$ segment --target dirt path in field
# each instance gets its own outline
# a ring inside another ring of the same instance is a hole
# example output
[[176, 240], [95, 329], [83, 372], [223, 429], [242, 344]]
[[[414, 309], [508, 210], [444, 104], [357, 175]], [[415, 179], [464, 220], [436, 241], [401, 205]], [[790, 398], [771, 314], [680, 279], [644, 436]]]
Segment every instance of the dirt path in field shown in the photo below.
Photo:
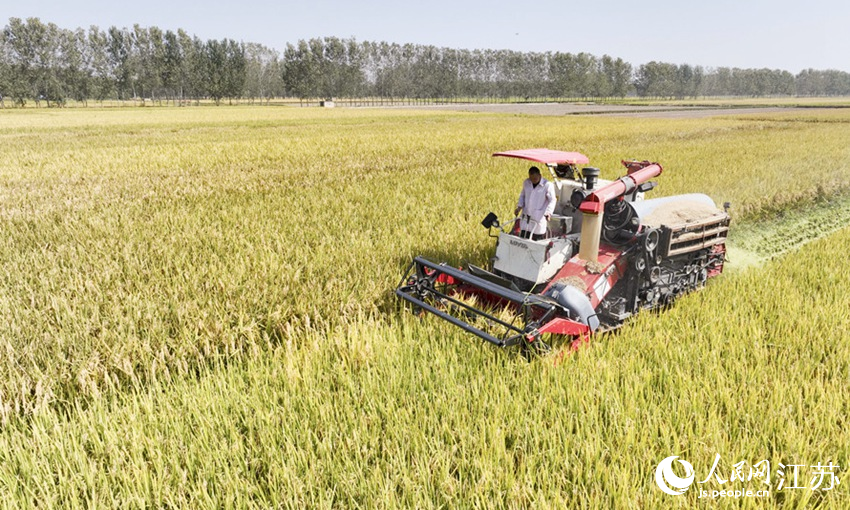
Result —
[[777, 112], [786, 112], [798, 109], [794, 107], [751, 107], [729, 108], [677, 106], [646, 106], [560, 103], [528, 103], [526, 104], [480, 104], [458, 105], [441, 105], [398, 107], [402, 108], [490, 113], [501, 113], [506, 114], [555, 116], [576, 115], [600, 115], [618, 117], [664, 118], [701, 118], [722, 115]]
[[850, 193], [817, 203], [803, 209], [789, 209], [772, 218], [753, 222], [737, 224], [733, 222], [730, 228], [730, 236], [727, 244], [728, 250], [728, 268], [733, 269], [741, 269], [759, 265], [770, 259], [801, 248], [810, 242], [830, 235], [850, 225]]

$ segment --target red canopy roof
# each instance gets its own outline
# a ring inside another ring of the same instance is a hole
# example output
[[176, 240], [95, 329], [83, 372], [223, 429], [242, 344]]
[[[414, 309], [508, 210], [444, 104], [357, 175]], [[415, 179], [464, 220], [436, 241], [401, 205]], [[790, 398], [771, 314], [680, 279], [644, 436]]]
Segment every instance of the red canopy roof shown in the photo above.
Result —
[[498, 156], [518, 158], [529, 160], [546, 164], [585, 164], [589, 163], [588, 157], [578, 152], [568, 152], [545, 149], [546, 148], [536, 148], [493, 153], [494, 157]]

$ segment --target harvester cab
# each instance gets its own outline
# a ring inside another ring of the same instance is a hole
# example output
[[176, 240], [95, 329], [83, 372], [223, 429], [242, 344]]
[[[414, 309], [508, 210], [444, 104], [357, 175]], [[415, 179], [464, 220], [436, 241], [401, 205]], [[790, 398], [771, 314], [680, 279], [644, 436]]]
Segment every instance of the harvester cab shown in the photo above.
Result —
[[[599, 169], [585, 166], [590, 160], [580, 153], [538, 149], [498, 152], [492, 156], [517, 158], [543, 164], [549, 169], [556, 192], [556, 204], [542, 239], [520, 238], [519, 217], [500, 222], [495, 213], [489, 213], [481, 223], [497, 241], [494, 255], [488, 268], [471, 265], [463, 270], [416, 257], [395, 292], [398, 296], [420, 310], [430, 312], [497, 346], [523, 345], [539, 351], [549, 349], [542, 339], [544, 334], [564, 335], [576, 342], [586, 341], [593, 332], [620, 326], [627, 318], [642, 309], [652, 309], [671, 303], [676, 297], [703, 286], [707, 279], [722, 273], [729, 216], [715, 206], [711, 198], [700, 193], [645, 200], [643, 195], [657, 184], [651, 180], [662, 173], [661, 165], [647, 161], [623, 161], [628, 174], [613, 181], [599, 180]], [[503, 310], [510, 309], [511, 320], [506, 319]]]
[[[556, 194], [556, 202], [553, 213], [547, 224], [545, 237], [541, 240], [519, 238], [520, 228], [519, 217], [506, 222], [513, 227], [507, 232], [500, 223], [497, 236], [490, 230], [491, 236], [498, 237], [495, 256], [491, 259], [492, 271], [512, 281], [515, 286], [524, 291], [531, 291], [535, 286], [548, 282], [573, 255], [578, 244], [583, 215], [576, 204], [583, 200], [595, 187], [609, 183], [599, 178], [599, 170], [592, 167], [584, 167], [579, 171], [576, 166], [590, 163], [586, 156], [577, 152], [567, 152], [544, 149], [527, 149], [494, 153], [494, 157], [517, 158], [543, 164], [549, 169]], [[490, 220], [490, 226], [498, 225], [498, 218], [490, 212], [482, 224]]]

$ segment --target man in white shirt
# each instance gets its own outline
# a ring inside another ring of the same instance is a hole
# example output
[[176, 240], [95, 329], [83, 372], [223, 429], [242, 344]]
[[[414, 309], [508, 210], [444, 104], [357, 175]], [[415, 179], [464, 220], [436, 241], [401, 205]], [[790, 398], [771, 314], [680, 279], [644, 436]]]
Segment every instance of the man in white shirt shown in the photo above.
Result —
[[520, 237], [536, 240], [544, 238], [547, 230], [548, 224], [556, 204], [556, 197], [554, 184], [543, 178], [540, 171], [536, 166], [532, 166], [528, 173], [529, 177], [524, 182], [514, 214], [519, 215], [522, 210], [520, 226]]

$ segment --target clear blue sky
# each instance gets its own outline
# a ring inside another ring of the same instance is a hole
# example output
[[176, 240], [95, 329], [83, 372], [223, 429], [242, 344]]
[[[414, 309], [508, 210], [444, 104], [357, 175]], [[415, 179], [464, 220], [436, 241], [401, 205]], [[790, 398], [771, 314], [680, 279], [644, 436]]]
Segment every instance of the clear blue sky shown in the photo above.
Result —
[[347, 1], [335, 0], [292, 1], [288, 0], [145, 0], [130, 3], [113, 0], [0, 0], [0, 19], [4, 25], [10, 17], [36, 17], [64, 28], [155, 25], [163, 29], [182, 28], [203, 39], [227, 37], [247, 42], [257, 42], [282, 51], [287, 42], [323, 36], [355, 37], [359, 40], [420, 43], [459, 48], [484, 48], [541, 51], [587, 52], [600, 56], [606, 53], [637, 65], [653, 60], [715, 67], [719, 66], [785, 69], [795, 73], [805, 68], [850, 70], [850, 0], [719, 0], [695, 2], [684, 0], [608, 0], [573, 2], [566, 0], [527, 0], [501, 4], [480, 0], [436, 0], [416, 5], [383, 0]]

